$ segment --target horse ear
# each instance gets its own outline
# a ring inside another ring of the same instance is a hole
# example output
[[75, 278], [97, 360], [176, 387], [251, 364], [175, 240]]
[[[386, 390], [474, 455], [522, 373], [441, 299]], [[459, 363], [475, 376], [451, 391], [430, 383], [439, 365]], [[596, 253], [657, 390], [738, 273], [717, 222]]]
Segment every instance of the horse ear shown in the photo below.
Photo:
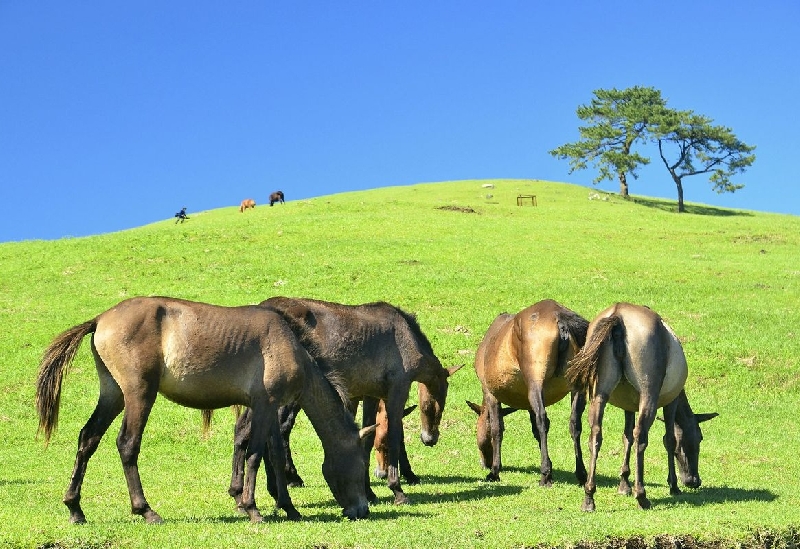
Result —
[[451, 367], [447, 369], [448, 373], [448, 377], [453, 375], [453, 374], [464, 366], [463, 364], [460, 365]]
[[373, 425], [366, 427], [363, 428], [359, 430], [359, 436], [362, 441], [368, 436], [373, 433], [374, 433], [378, 425], [374, 424]]
[[701, 423], [717, 417], [719, 414], [715, 412], [716, 413], [712, 413], [694, 414], [694, 415], [698, 423]]
[[482, 406], [469, 401], [466, 401], [467, 405], [477, 414], [479, 415], [483, 412], [483, 408]]
[[415, 404], [404, 409], [403, 416], [404, 417], [408, 416], [411, 412], [417, 408], [417, 405]]

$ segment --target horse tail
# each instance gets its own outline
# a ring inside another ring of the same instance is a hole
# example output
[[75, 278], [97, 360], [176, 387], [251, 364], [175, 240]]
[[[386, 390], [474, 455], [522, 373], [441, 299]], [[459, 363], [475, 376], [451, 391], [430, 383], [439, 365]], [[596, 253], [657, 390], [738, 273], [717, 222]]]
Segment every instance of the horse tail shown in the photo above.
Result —
[[560, 311], [557, 316], [557, 321], [559, 332], [560, 341], [559, 352], [565, 352], [571, 338], [574, 340], [577, 347], [582, 348], [585, 344], [589, 322], [584, 318], [572, 311]]
[[96, 331], [97, 325], [97, 317], [65, 331], [59, 335], [55, 339], [45, 351], [41, 362], [37, 378], [35, 403], [39, 418], [39, 426], [37, 432], [43, 432], [46, 444], [50, 439], [52, 434], [55, 430], [58, 422], [62, 382], [85, 336]]
[[[610, 338], [617, 339], [611, 331], [622, 321], [618, 315], [612, 314], [611, 316], [600, 319], [595, 326], [593, 334], [581, 350], [569, 363], [565, 376], [570, 383], [579, 391], [587, 391], [594, 387], [597, 380], [597, 364], [600, 350], [603, 344]], [[615, 342], [615, 351], [617, 344]]]

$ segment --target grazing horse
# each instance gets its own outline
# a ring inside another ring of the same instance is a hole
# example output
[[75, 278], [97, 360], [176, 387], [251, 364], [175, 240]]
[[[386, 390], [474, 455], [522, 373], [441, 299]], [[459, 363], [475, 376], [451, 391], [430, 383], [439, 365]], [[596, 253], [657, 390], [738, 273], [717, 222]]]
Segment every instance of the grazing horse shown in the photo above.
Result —
[[273, 204], [279, 202], [282, 204], [285, 202], [284, 198], [284, 194], [282, 191], [278, 190], [278, 191], [271, 193], [269, 197], [270, 205], [271, 206], [275, 205]]
[[[483, 402], [481, 406], [469, 404], [479, 415], [476, 432], [483, 466], [490, 469], [486, 481], [497, 481], [502, 466], [501, 447], [504, 429], [503, 416], [515, 409], [529, 410], [533, 435], [539, 444], [541, 455], [540, 486], [552, 485], [552, 465], [548, 450], [547, 437], [550, 423], [545, 408], [571, 394], [570, 432], [573, 440], [576, 458], [575, 475], [581, 485], [587, 479], [580, 446], [581, 418], [585, 405], [585, 394], [572, 390], [564, 375], [568, 362], [584, 344], [588, 321], [553, 300], [542, 300], [514, 315], [501, 313], [491, 324], [476, 353], [475, 370], [482, 387]], [[511, 407], [501, 411], [501, 403]]]
[[[620, 492], [631, 494], [628, 480], [630, 447], [636, 448], [636, 467], [633, 493], [640, 508], [647, 509], [652, 505], [645, 495], [644, 478], [644, 453], [648, 443], [648, 434], [658, 408], [663, 407], [666, 432], [663, 441], [668, 457], [668, 482], [671, 495], [680, 494], [675, 469], [676, 456], [684, 484], [695, 489], [701, 484], [698, 468], [699, 447], [703, 436], [699, 424], [718, 414], [694, 414], [684, 392], [688, 369], [683, 349], [676, 335], [660, 316], [646, 307], [625, 303], [618, 303], [601, 312], [589, 325], [586, 345], [570, 363], [566, 376], [575, 387], [588, 391], [590, 436], [589, 440], [590, 460], [588, 478], [584, 486], [585, 498], [581, 508], [585, 511], [594, 511], [596, 461], [602, 442], [602, 422], [605, 405], [609, 402], [625, 411], [625, 457], [621, 473]], [[634, 427], [634, 415], [637, 411], [639, 415]]]
[[254, 209], [256, 205], [256, 202], [252, 199], [248, 198], [248, 199], [243, 200], [240, 205], [240, 213], [243, 213], [245, 210], [250, 209]]
[[[387, 303], [382, 302], [359, 305], [344, 305], [310, 299], [274, 297], [259, 304], [264, 308], [279, 312], [323, 371], [333, 373], [341, 382], [351, 399], [363, 401], [363, 423], [372, 425], [375, 421], [379, 399], [383, 399], [386, 407], [389, 454], [387, 472], [387, 482], [394, 495], [394, 503], [401, 504], [410, 502], [400, 486], [398, 464], [403, 448], [402, 422], [404, 409], [412, 381], [418, 382], [422, 442], [429, 447], [435, 445], [439, 437], [439, 427], [448, 389], [448, 377], [461, 366], [445, 369], [435, 355], [429, 342], [413, 316]], [[234, 446], [234, 469], [229, 493], [235, 498], [241, 484], [236, 471], [246, 428], [246, 416], [238, 420]], [[293, 469], [288, 440], [297, 405], [281, 411], [283, 436], [287, 444], [287, 465]], [[364, 459], [368, 466], [375, 435], [368, 435], [364, 448]], [[363, 480], [368, 498], [373, 502], [377, 499], [370, 487], [368, 471]], [[292, 421], [282, 421], [289, 416]]]
[[324, 447], [323, 475], [346, 516], [352, 519], [366, 517], [369, 509], [362, 481], [366, 471], [358, 430], [344, 404], [342, 390], [329, 382], [278, 314], [258, 306], [224, 307], [163, 297], [143, 297], [126, 300], [98, 316], [60, 334], [45, 352], [37, 378], [36, 405], [39, 416], [39, 427], [48, 442], [57, 424], [62, 380], [85, 335], [92, 334], [91, 345], [100, 384], [100, 393], [96, 408], [81, 431], [72, 478], [64, 498], [73, 524], [87, 521], [80, 504], [81, 488], [89, 460], [112, 421], [125, 410], [117, 443], [130, 495], [132, 511], [151, 523], [163, 521], [145, 499], [138, 469], [138, 458], [144, 428], [158, 393], [181, 405], [206, 410], [233, 405], [249, 406], [252, 414], [252, 435], [246, 451], [247, 474], [242, 506], [254, 523], [262, 520], [254, 499], [256, 474], [265, 449], [269, 449], [270, 460], [277, 473], [269, 488], [278, 505], [292, 520], [301, 517], [291, 502], [284, 475], [284, 458], [277, 420], [277, 407], [296, 400], [306, 412]]

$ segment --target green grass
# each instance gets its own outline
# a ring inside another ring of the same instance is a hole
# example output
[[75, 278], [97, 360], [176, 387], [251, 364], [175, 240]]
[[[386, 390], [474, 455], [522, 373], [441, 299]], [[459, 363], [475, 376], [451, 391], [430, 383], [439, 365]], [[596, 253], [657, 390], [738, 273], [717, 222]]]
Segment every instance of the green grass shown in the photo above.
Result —
[[[661, 535], [769, 546], [797, 543], [800, 512], [795, 412], [800, 406], [798, 323], [800, 319], [800, 218], [687, 204], [688, 214], [675, 214], [675, 202], [639, 197], [627, 202], [609, 194], [590, 201], [591, 188], [529, 180], [441, 182], [334, 195], [240, 213], [236, 207], [194, 213], [184, 225], [168, 220], [132, 230], [86, 238], [0, 244], [0, 357], [0, 547], [234, 547], [239, 546], [324, 547], [468, 547], [573, 546], [582, 541], [640, 537], [646, 545]], [[321, 448], [304, 416], [292, 436], [298, 467], [309, 486], [291, 491], [296, 506], [306, 519], [293, 524], [275, 513], [260, 477], [257, 498], [268, 521], [256, 526], [234, 512], [228, 493], [233, 414], [219, 411], [210, 437], [201, 438], [199, 414], [159, 398], [145, 433], [140, 469], [148, 500], [167, 522], [155, 528], [130, 515], [127, 491], [114, 441], [120, 423], [117, 419], [90, 463], [82, 494], [89, 525], [73, 527], [61, 501], [71, 473], [78, 433], [94, 407], [98, 388], [88, 345], [84, 345], [64, 386], [59, 429], [47, 449], [35, 439], [34, 382], [41, 353], [56, 334], [132, 296], [159, 294], [227, 305], [256, 303], [272, 295], [306, 296], [353, 304], [383, 299], [415, 313], [443, 363], [468, 365], [453, 378], [440, 444], [428, 449], [418, 441], [418, 416], [406, 418], [409, 458], [423, 484], [405, 489], [414, 504], [397, 508], [381, 480], [372, 483], [382, 502], [372, 507], [369, 520], [345, 522], [320, 475]], [[538, 487], [539, 458], [525, 413], [508, 417], [500, 484], [484, 483], [475, 442], [475, 416], [463, 401], [480, 399], [480, 386], [471, 368], [475, 350], [491, 320], [501, 311], [515, 312], [543, 298], [553, 298], [589, 318], [616, 300], [647, 304], [664, 316], [683, 341], [690, 367], [687, 391], [696, 411], [721, 413], [705, 425], [700, 467], [704, 487], [670, 498], [659, 424], [646, 457], [646, 482], [653, 509], [638, 511], [634, 500], [615, 494], [621, 447], [622, 413], [611, 408], [605, 417], [605, 440], [598, 465], [597, 513], [581, 513], [582, 490], [573, 481], [574, 460], [567, 428], [568, 404], [562, 401], [549, 409], [555, 484], [549, 490]], [[537, 194], [539, 207], [515, 206], [519, 194]]]

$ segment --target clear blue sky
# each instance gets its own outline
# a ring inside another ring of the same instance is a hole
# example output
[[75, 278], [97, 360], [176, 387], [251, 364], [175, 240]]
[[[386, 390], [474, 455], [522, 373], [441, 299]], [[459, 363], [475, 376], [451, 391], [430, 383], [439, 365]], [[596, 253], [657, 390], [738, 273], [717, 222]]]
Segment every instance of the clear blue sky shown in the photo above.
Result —
[[[595, 89], [640, 85], [658, 88], [674, 109], [690, 109], [732, 129], [741, 140], [757, 147], [755, 164], [737, 180], [747, 186], [734, 194], [717, 195], [702, 175], [685, 180], [686, 201], [800, 215], [800, 193], [797, 189], [800, 82], [800, 6], [797, 0], [748, 2], [678, 0], [673, 2], [413, 1], [278, 2], [274, 1], [76, 2], [1, 0], [0, 5], [0, 242], [106, 233], [170, 218], [184, 205], [192, 212], [233, 205], [250, 196], [263, 205], [271, 191], [282, 189], [290, 200], [368, 188], [461, 179], [529, 178], [571, 182], [591, 186], [593, 171], [568, 173], [568, 163], [551, 157], [547, 151], [578, 138], [576, 107], [589, 102]], [[656, 154], [631, 187], [631, 193], [675, 199], [677, 191]], [[618, 184], [605, 182], [599, 188], [616, 192]]]

